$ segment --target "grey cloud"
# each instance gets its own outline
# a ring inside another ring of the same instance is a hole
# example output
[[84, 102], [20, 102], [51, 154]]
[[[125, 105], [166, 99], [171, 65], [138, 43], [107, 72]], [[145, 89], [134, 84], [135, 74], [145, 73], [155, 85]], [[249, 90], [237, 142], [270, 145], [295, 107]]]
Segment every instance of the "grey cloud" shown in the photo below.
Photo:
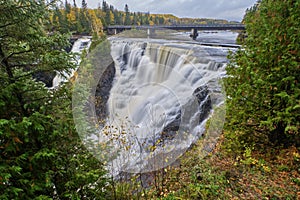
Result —
[[[224, 0], [106, 0], [106, 2], [112, 5], [116, 8], [120, 10], [124, 10], [125, 4], [128, 4], [130, 11], [137, 11], [155, 13], [168, 13], [173, 14], [179, 17], [183, 17], [214, 18], [241, 21], [243, 17], [245, 10], [255, 4], [256, 0], [230, 0], [232, 1]], [[86, 0], [90, 7], [97, 7], [98, 3], [102, 4], [102, 0]], [[82, 0], [77, 0], [79, 6]]]

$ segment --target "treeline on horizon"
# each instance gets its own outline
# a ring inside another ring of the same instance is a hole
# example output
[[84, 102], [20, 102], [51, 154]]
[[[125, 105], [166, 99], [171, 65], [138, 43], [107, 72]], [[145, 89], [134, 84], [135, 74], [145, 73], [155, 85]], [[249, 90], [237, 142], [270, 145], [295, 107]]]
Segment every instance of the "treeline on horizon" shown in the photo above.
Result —
[[49, 30], [54, 31], [58, 31], [63, 33], [82, 34], [91, 35], [95, 34], [99, 35], [103, 35], [103, 30], [105, 26], [112, 25], [163, 25], [186, 24], [220, 24], [237, 23], [221, 19], [185, 18], [180, 18], [175, 16], [171, 14], [150, 14], [150, 12], [130, 12], [129, 6], [126, 4], [124, 4], [124, 11], [116, 9], [113, 5], [109, 5], [106, 1], [99, 2], [99, 6], [95, 9], [89, 8], [86, 0], [82, 0], [81, 5], [77, 5], [75, 0], [72, 2], [65, 0], [64, 3], [54, 5], [53, 11], [50, 17], [50, 25]]

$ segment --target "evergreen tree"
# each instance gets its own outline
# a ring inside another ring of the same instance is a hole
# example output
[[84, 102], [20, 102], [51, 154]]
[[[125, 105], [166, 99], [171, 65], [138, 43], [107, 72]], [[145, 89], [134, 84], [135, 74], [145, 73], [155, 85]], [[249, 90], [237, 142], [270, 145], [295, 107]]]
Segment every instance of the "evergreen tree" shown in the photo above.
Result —
[[138, 25], [138, 18], [135, 12], [133, 14], [133, 23], [134, 25]]
[[105, 0], [104, 2], [103, 0], [102, 5], [102, 10], [103, 12], [107, 12], [109, 10], [108, 5]]
[[66, 12], [62, 13], [61, 8], [60, 10], [57, 6], [55, 7], [54, 16], [56, 20], [55, 27], [56, 25], [56, 30], [60, 31], [62, 33], [68, 33], [69, 31], [69, 26], [68, 26], [69, 24], [67, 18], [67, 14]]
[[131, 25], [131, 22], [129, 9], [127, 4], [125, 4], [125, 19], [124, 24], [127, 25]]
[[66, 72], [75, 67], [71, 56], [62, 50], [68, 43], [68, 37], [57, 33], [47, 34], [44, 28], [45, 20], [49, 14], [48, 5], [35, 0], [19, 1], [7, 0], [0, 2], [0, 79], [1, 86], [0, 98], [0, 199], [6, 200], [15, 199], [105, 199], [105, 186], [107, 182], [103, 175], [104, 171], [100, 163], [90, 155], [81, 143], [75, 131], [71, 111], [70, 87], [64, 85], [60, 89], [52, 90], [47, 89], [43, 83], [34, 78], [37, 73]]
[[71, 31], [73, 31], [77, 33], [81, 33], [83, 32], [83, 28], [81, 24], [80, 17], [79, 8], [77, 7], [76, 0], [73, 0], [73, 7], [75, 18], [75, 22], [72, 27]]
[[139, 12], [137, 13], [138, 17], [139, 25], [144, 25], [143, 18], [143, 16], [141, 12]]
[[73, 0], [73, 5], [76, 9], [77, 7], [76, 0]]
[[70, 14], [71, 12], [71, 4], [69, 4], [67, 0], [65, 2], [65, 12], [66, 14]]
[[159, 25], [159, 19], [156, 15], [154, 19], [154, 24]]
[[90, 17], [87, 9], [87, 4], [85, 0], [82, 0], [82, 4], [81, 9], [79, 14], [79, 18], [80, 24], [82, 28], [82, 33], [89, 34], [90, 34], [92, 30], [91, 29]]
[[[228, 76], [226, 83], [226, 92], [229, 97], [228, 101], [228, 112], [230, 116], [230, 124], [237, 130], [241, 130], [245, 135], [244, 139], [260, 133], [269, 136], [270, 141], [277, 142], [283, 142], [287, 144], [292, 141], [299, 144], [300, 110], [300, 51], [300, 37], [298, 28], [300, 27], [300, 5], [299, 1], [293, 0], [263, 0], [248, 11], [244, 19], [246, 27], [247, 36], [244, 47], [231, 57], [231, 63], [227, 70]], [[297, 136], [299, 140], [288, 140]]]
[[86, 10], [87, 8], [87, 4], [85, 0], [82, 0], [82, 9]]
[[115, 24], [119, 25], [123, 23], [122, 22], [121, 16], [118, 10], [115, 9], [113, 13], [115, 22]]
[[163, 24], [162, 25], [166, 22], [165, 21], [164, 17], [159, 17], [159, 24]]
[[110, 4], [109, 9], [111, 12], [114, 12], [114, 8], [112, 4], [111, 6]]
[[151, 13], [147, 12], [144, 17], [144, 22], [147, 26], [148, 25], [150, 24], [149, 17], [150, 19], [150, 14]]
[[108, 9], [105, 13], [105, 19], [106, 25], [111, 25], [111, 20], [112, 22], [111, 17], [111, 11]]

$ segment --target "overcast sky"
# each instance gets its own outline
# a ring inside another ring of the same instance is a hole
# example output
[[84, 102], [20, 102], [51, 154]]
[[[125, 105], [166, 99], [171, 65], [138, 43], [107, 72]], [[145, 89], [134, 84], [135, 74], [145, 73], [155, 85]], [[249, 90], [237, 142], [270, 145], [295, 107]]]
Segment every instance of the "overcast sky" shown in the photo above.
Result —
[[[173, 14], [179, 17], [205, 18], [225, 19], [235, 21], [241, 21], [244, 15], [246, 9], [250, 7], [256, 3], [256, 0], [105, 0], [108, 4], [112, 5], [119, 10], [124, 10], [125, 4], [127, 4], [131, 12], [137, 11], [155, 13], [164, 13]], [[102, 0], [86, 0], [88, 6], [93, 8], [97, 7], [100, 3], [102, 6]], [[82, 0], [76, 0], [78, 6], [82, 6], [81, 5]], [[68, 0], [70, 2], [74, 0]]]

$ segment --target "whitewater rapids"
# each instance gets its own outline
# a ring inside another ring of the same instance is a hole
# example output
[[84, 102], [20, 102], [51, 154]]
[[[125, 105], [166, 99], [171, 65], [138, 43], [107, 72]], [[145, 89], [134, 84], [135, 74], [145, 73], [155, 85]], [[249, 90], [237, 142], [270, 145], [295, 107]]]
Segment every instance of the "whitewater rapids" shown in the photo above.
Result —
[[96, 140], [100, 143], [110, 147], [111, 151], [107, 152], [109, 170], [114, 176], [121, 172], [140, 173], [154, 171], [172, 164], [180, 156], [196, 141], [201, 137], [205, 129], [205, 123], [213, 109], [223, 103], [224, 97], [219, 81], [225, 74], [227, 49], [205, 47], [198, 45], [179, 43], [163, 40], [154, 40], [148, 41], [136, 39], [113, 38], [110, 40], [111, 46], [111, 55], [113, 59], [116, 72], [107, 105], [108, 115], [105, 126], [99, 132]]

